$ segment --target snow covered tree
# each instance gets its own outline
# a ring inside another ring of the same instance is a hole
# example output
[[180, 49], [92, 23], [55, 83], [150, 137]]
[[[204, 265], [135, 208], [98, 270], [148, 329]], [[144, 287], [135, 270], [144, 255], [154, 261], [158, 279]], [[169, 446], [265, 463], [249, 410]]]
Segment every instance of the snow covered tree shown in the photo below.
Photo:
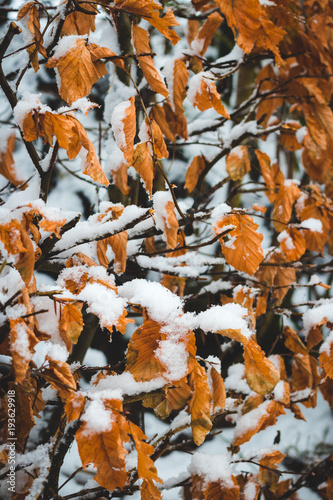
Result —
[[[330, 409], [333, 405], [333, 300], [330, 294], [333, 274], [333, 109], [333, 3], [329, 0], [203, 0], [160, 2], [152, 0], [35, 0], [25, 3], [0, 1], [0, 19], [3, 36], [0, 45], [0, 312], [1, 398], [0, 497], [5, 499], [56, 500], [112, 498], [230, 500], [333, 498], [333, 435]], [[298, 458], [291, 446], [303, 454]]]

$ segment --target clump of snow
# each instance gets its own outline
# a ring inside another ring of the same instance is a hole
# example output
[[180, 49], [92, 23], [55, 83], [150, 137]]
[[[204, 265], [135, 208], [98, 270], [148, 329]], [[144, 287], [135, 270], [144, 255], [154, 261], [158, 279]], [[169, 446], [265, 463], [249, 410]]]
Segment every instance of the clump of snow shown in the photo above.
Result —
[[237, 422], [236, 426], [234, 430], [234, 435], [235, 439], [239, 438], [257, 426], [260, 419], [266, 415], [268, 406], [270, 403], [269, 399], [257, 407], [243, 415], [241, 415]]
[[303, 221], [302, 222], [299, 227], [302, 228], [311, 230], [313, 232], [317, 232], [322, 233], [323, 231], [323, 225], [321, 220], [313, 218], [310, 218]]
[[94, 398], [88, 405], [84, 412], [82, 416], [82, 421], [86, 422], [85, 433], [86, 435], [101, 433], [111, 429], [112, 421], [112, 413], [106, 409], [104, 405], [102, 400], [98, 398]]
[[183, 303], [181, 299], [176, 295], [159, 283], [155, 282], [150, 282], [143, 279], [136, 279], [122, 285], [118, 289], [120, 297], [126, 298], [129, 302], [140, 305], [142, 307], [146, 308], [150, 318], [162, 324], [168, 324], [177, 319], [182, 313]]
[[171, 381], [179, 380], [186, 376], [188, 371], [187, 366], [187, 360], [188, 354], [185, 343], [179, 342], [177, 336], [172, 335], [165, 340], [161, 341], [158, 348], [155, 352], [156, 357], [160, 360], [167, 369], [166, 373], [163, 373], [163, 377]]
[[162, 377], [158, 377], [150, 381], [144, 382], [136, 382], [133, 376], [130, 372], [124, 372], [119, 375], [109, 375], [99, 381], [97, 385], [91, 388], [88, 395], [92, 393], [99, 392], [103, 393], [103, 397], [107, 398], [108, 397], [120, 399], [125, 395], [129, 396], [152, 391], [162, 388], [166, 384], [166, 380]]
[[228, 370], [228, 376], [224, 379], [225, 389], [235, 391], [244, 394], [250, 394], [251, 390], [246, 381], [245, 376], [245, 368], [244, 364], [240, 363], [235, 364], [230, 366]]
[[5, 153], [7, 150], [7, 143], [11, 136], [16, 135], [15, 130], [15, 129], [8, 127], [1, 127], [0, 132], [0, 153]]
[[[170, 191], [156, 191], [153, 196], [153, 207], [155, 211], [155, 215], [156, 225], [157, 228], [164, 232], [165, 227], [169, 227], [168, 222], [168, 215], [166, 209], [166, 204], [169, 202], [173, 202], [172, 197]], [[162, 239], [166, 240], [164, 233]]]
[[26, 361], [30, 360], [32, 356], [30, 350], [30, 344], [28, 335], [27, 330], [27, 325], [24, 323], [16, 325], [16, 330], [17, 336], [14, 342], [11, 342], [11, 348], [17, 353]]
[[32, 94], [26, 91], [25, 91], [13, 110], [15, 122], [22, 130], [25, 117], [33, 110], [37, 110], [41, 113], [45, 113], [46, 111], [53, 112], [49, 106], [43, 105], [39, 98], [42, 94]]
[[204, 487], [208, 485], [211, 482], [220, 482], [228, 488], [232, 488], [234, 485], [232, 478], [232, 472], [230, 466], [230, 457], [226, 454], [208, 454], [197, 452], [193, 454], [190, 466], [188, 468], [190, 475], [197, 475], [204, 480]]
[[275, 387], [273, 391], [274, 396], [275, 400], [282, 402], [284, 401], [285, 389], [285, 384], [283, 380], [280, 380]]
[[85, 34], [84, 36], [78, 35], [68, 35], [70, 36], [65, 36], [60, 39], [55, 49], [53, 54], [53, 58], [58, 59], [64, 56], [76, 46], [78, 40], [81, 39], [86, 39], [87, 37]]
[[277, 239], [280, 244], [283, 242], [288, 250], [292, 250], [295, 249], [294, 243], [291, 237], [286, 230], [284, 230], [278, 235]]
[[213, 210], [211, 214], [211, 217], [214, 222], [215, 223], [221, 220], [225, 214], [230, 213], [232, 209], [231, 208], [230, 206], [225, 203], [220, 203], [220, 204], [216, 206]]
[[237, 330], [239, 329], [246, 338], [251, 338], [252, 333], [248, 326], [248, 322], [243, 318], [248, 315], [248, 310], [238, 304], [233, 303], [229, 303], [221, 306], [214, 306], [204, 311], [199, 313], [195, 319], [196, 328], [200, 328], [205, 332], [216, 332], [230, 329]]
[[303, 141], [305, 137], [308, 133], [308, 128], [304, 126], [300, 128], [296, 131], [296, 137], [297, 141], [301, 144], [303, 144]]
[[311, 328], [319, 323], [326, 318], [327, 321], [332, 322], [333, 320], [333, 303], [332, 299], [323, 299], [321, 304], [318, 306], [308, 310], [303, 314], [303, 323], [305, 334], [307, 335]]

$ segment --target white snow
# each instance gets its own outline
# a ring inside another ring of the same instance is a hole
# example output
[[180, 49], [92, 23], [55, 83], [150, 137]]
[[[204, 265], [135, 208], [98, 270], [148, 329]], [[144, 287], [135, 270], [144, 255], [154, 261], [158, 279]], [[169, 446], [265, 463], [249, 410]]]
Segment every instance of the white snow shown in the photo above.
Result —
[[112, 128], [116, 141], [118, 147], [122, 149], [126, 149], [126, 138], [124, 130], [124, 120], [126, 117], [126, 110], [131, 106], [131, 101], [127, 100], [120, 103], [116, 105], [112, 113], [111, 118], [111, 124]]

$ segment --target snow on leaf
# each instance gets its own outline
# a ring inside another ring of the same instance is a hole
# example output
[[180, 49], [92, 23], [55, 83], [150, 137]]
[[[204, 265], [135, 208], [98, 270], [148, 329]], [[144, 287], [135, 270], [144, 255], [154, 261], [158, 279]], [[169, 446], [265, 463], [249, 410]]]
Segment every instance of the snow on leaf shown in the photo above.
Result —
[[[61, 55], [57, 55], [57, 49], [52, 59], [51, 57], [45, 67], [58, 69], [61, 82], [59, 93], [62, 98], [71, 105], [74, 102], [78, 99], [86, 96], [90, 93], [92, 86], [96, 82], [107, 73], [105, 65], [100, 59], [117, 56], [110, 49], [87, 43], [85, 39], [81, 37], [74, 38], [76, 44], [65, 46], [68, 37], [64, 37], [60, 42], [62, 48], [58, 50]], [[123, 65], [122, 60], [117, 64]]]
[[38, 340], [33, 332], [24, 321], [21, 317], [15, 320], [9, 319], [10, 327], [10, 347], [16, 383], [22, 384], [26, 376], [34, 351], [34, 347], [38, 342]]
[[204, 74], [200, 73], [194, 76], [193, 76], [190, 82], [188, 93], [188, 98], [194, 107], [200, 110], [200, 111], [204, 111], [213, 107], [219, 114], [225, 118], [229, 119], [230, 116], [223, 104], [221, 102], [221, 96], [217, 91], [215, 83], [208, 78]]
[[320, 349], [320, 352], [319, 359], [326, 372], [327, 376], [333, 379], [333, 336], [332, 331], [326, 340], [322, 345]]
[[230, 240], [226, 242], [221, 238], [220, 240], [223, 253], [228, 263], [236, 269], [247, 273], [251, 275], [255, 273], [263, 259], [263, 251], [261, 247], [263, 236], [255, 231], [259, 226], [253, 222], [253, 220], [249, 215], [236, 213], [236, 214], [225, 215], [222, 219], [215, 224], [214, 228], [216, 235], [225, 229], [231, 227], [233, 228], [229, 233]]
[[111, 122], [113, 133], [114, 133], [117, 145], [123, 153], [128, 165], [132, 165], [134, 149], [134, 140], [136, 133], [136, 122], [135, 99], [136, 98], [132, 97], [130, 99], [119, 104], [115, 107], [111, 118]]
[[214, 12], [208, 16], [206, 21], [197, 33], [191, 44], [191, 49], [199, 55], [202, 56], [205, 54], [211, 42], [213, 37], [221, 24], [223, 20], [221, 16], [218, 12]]
[[[156, 92], [164, 96], [164, 97], [168, 97], [169, 93], [167, 89], [155, 67], [154, 62], [151, 56], [145, 56], [141, 57], [138, 57], [138, 61], [144, 75], [151, 89]], [[151, 51], [149, 44], [149, 39], [147, 31], [134, 24], [133, 23], [132, 30], [132, 37], [135, 50], [137, 54], [150, 53]]]
[[249, 172], [251, 168], [250, 160], [247, 146], [238, 146], [232, 150], [227, 156], [226, 161], [226, 170], [229, 176], [233, 180], [241, 180], [245, 174]]
[[304, 238], [298, 228], [294, 227], [289, 227], [280, 233], [277, 239], [280, 243], [282, 251], [286, 256], [288, 260], [292, 261], [296, 261], [303, 255], [306, 250], [306, 243]]
[[[99, 432], [94, 429], [94, 423], [90, 421], [84, 422], [76, 434], [76, 439], [81, 460], [84, 468], [92, 462], [97, 469], [97, 473], [94, 478], [100, 486], [112, 491], [116, 488], [122, 489], [125, 485], [127, 481], [127, 473], [125, 467], [125, 456], [128, 453], [124, 447], [123, 443], [129, 441], [129, 427], [126, 419], [122, 414], [122, 404], [120, 400], [110, 400], [104, 402], [104, 411], [109, 417], [110, 424], [106, 430]], [[96, 424], [98, 424], [99, 415], [95, 413]]]
[[20, 273], [22, 278], [27, 285], [29, 284], [34, 272], [35, 256], [32, 242], [27, 232], [17, 220], [13, 219], [11, 222], [0, 226], [0, 240], [4, 245], [6, 251], [11, 255], [15, 256], [15, 267]]
[[158, 228], [162, 230], [164, 234], [164, 238], [167, 243], [167, 248], [175, 248], [177, 244], [177, 234], [179, 226], [175, 213], [175, 206], [172, 200], [170, 192], [166, 191], [159, 191], [153, 194], [153, 204], [155, 212], [156, 220], [156, 224]]
[[85, 404], [85, 397], [79, 392], [73, 392], [67, 399], [65, 404], [65, 408], [67, 419], [69, 423], [80, 418], [83, 412]]
[[212, 423], [210, 417], [210, 395], [206, 371], [196, 360], [193, 364], [193, 368], [189, 376], [189, 384], [192, 390], [192, 396], [188, 403], [191, 416], [191, 424], [194, 443], [198, 446], [204, 442], [206, 436], [210, 431], [212, 427]]
[[272, 401], [264, 401], [260, 406], [241, 416], [237, 422], [235, 429], [234, 436], [233, 446], [238, 446], [250, 440], [252, 436], [270, 426], [275, 424], [279, 415], [285, 414], [285, 412], [282, 404], [274, 400]]

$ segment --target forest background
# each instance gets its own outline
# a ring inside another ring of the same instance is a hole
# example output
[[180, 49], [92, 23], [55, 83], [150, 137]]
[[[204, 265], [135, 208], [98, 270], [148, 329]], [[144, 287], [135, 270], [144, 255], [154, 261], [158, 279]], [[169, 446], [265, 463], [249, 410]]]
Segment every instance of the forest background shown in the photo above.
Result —
[[333, 313], [331, 294], [333, 263], [333, 108], [333, 3], [328, 0], [204, 0], [157, 2], [153, 0], [45, 1], [0, 1], [0, 21], [3, 37], [0, 46], [0, 297], [1, 441], [0, 454], [1, 498], [58, 500], [111, 498], [237, 500], [332, 499]]

